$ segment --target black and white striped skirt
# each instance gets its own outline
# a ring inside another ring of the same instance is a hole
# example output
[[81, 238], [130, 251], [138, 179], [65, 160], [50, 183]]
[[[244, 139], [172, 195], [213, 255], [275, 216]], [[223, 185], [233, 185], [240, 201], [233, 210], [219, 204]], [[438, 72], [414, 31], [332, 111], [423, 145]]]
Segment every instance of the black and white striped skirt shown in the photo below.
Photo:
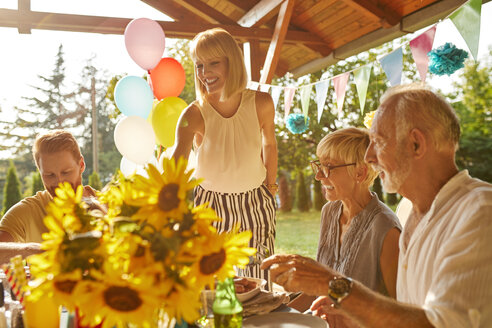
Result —
[[[195, 206], [207, 203], [214, 209], [219, 217], [224, 220], [213, 223], [218, 232], [230, 231], [234, 225], [240, 224], [240, 231], [248, 230], [252, 231], [252, 237], [249, 247], [255, 247], [259, 253], [256, 258], [261, 258], [261, 254], [266, 254], [265, 249], [268, 249], [269, 254], [274, 255], [275, 230], [276, 220], [275, 216], [276, 210], [276, 203], [274, 198], [265, 185], [261, 186], [252, 190], [240, 193], [223, 193], [205, 190], [202, 186], [195, 187], [194, 194], [194, 200]], [[266, 270], [261, 270], [259, 264], [254, 265], [249, 265], [244, 269], [239, 269], [238, 276], [262, 278], [268, 281], [267, 286], [270, 286], [269, 272]]]

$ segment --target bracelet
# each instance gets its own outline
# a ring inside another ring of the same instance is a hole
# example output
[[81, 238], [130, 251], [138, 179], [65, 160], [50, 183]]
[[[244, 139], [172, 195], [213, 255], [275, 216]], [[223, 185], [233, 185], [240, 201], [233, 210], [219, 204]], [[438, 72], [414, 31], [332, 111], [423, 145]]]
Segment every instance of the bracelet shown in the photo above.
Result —
[[277, 192], [278, 190], [278, 184], [274, 183], [276, 184], [265, 184], [266, 187], [270, 190], [274, 192]]

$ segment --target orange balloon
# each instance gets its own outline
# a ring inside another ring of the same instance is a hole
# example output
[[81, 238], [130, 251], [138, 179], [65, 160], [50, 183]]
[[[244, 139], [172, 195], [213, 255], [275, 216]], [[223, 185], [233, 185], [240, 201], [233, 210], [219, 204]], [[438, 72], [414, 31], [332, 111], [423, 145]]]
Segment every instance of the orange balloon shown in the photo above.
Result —
[[176, 97], [180, 95], [185, 85], [185, 72], [181, 64], [176, 60], [170, 57], [166, 57], [161, 59], [157, 66], [150, 70], [150, 75], [154, 96], [159, 100], [168, 97]]

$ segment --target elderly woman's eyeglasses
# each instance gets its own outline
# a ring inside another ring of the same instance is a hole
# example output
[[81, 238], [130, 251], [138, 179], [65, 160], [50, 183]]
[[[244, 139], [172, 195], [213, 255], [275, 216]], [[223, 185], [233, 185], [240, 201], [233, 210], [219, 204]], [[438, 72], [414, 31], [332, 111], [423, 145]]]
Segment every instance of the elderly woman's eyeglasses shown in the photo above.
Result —
[[313, 172], [314, 172], [316, 176], [321, 169], [321, 172], [325, 178], [329, 178], [331, 170], [335, 169], [336, 168], [354, 165], [356, 165], [356, 163], [343, 164], [339, 165], [332, 166], [330, 165], [325, 165], [321, 164], [319, 160], [315, 160], [310, 162]]

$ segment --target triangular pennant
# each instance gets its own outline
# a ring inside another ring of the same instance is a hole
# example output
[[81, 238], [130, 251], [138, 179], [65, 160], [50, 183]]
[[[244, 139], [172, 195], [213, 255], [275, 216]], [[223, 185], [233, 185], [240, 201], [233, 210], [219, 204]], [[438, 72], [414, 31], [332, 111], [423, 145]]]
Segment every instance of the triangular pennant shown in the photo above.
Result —
[[270, 88], [270, 85], [268, 84], [260, 84], [260, 86], [259, 90], [262, 92], [268, 92]]
[[387, 55], [379, 59], [379, 61], [389, 81], [391, 86], [395, 86], [401, 84], [402, 73], [403, 63], [403, 55], [402, 48], [400, 47]]
[[296, 88], [294, 87], [285, 87], [284, 90], [284, 104], [285, 117], [286, 119], [289, 114], [293, 99], [295, 94]]
[[471, 53], [475, 60], [477, 59], [479, 45], [480, 33], [481, 10], [482, 0], [471, 0], [464, 5], [457, 11], [450, 16], [451, 21], [452, 21], [458, 30], [465, 41]]
[[271, 92], [272, 99], [274, 103], [274, 107], [276, 110], [282, 89], [282, 87], [278, 86], [272, 86], [271, 91]]
[[437, 24], [419, 36], [413, 39], [409, 42], [410, 48], [420, 76], [422, 81], [425, 82], [426, 76], [428, 69], [428, 63], [429, 61], [428, 52], [432, 50], [433, 43], [436, 31]]
[[372, 63], [367, 65], [363, 66], [354, 70], [354, 79], [356, 86], [362, 115], [364, 113], [367, 91], [370, 78], [371, 68], [372, 70]]
[[309, 105], [310, 101], [310, 97], [312, 89], [312, 84], [308, 85], [301, 88], [301, 94], [300, 92], [301, 100], [301, 105], [303, 114], [305, 118], [305, 120], [307, 120], [308, 114]]
[[318, 123], [319, 123], [321, 118], [325, 102], [327, 97], [327, 93], [329, 85], [329, 80], [325, 80], [323, 81], [318, 82], [320, 83], [315, 84], [316, 96], [317, 109], [317, 113]]
[[341, 74], [333, 78], [337, 107], [337, 111], [340, 113], [342, 110], [344, 100], [345, 96], [346, 88], [350, 72], [346, 72], [346, 73]]

